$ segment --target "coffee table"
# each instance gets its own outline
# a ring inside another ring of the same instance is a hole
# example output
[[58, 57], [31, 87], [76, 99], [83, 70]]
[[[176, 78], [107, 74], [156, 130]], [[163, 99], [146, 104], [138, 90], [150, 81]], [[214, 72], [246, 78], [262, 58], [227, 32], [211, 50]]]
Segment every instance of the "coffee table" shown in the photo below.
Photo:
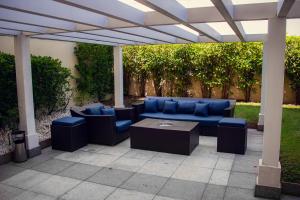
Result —
[[147, 118], [143, 120], [134, 124], [130, 128], [130, 132], [131, 148], [171, 153], [187, 155], [190, 155], [191, 153], [199, 143], [199, 122], [191, 122], [170, 120], [166, 120], [154, 119]]

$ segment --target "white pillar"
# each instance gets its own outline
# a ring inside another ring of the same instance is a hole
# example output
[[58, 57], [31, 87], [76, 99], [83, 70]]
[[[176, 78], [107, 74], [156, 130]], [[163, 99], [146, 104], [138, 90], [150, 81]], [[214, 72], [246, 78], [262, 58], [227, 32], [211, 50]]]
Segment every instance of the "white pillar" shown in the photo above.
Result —
[[118, 46], [117, 46], [113, 48], [114, 64], [114, 90], [115, 106], [116, 108], [120, 108], [124, 107], [124, 103], [123, 88], [123, 70], [122, 47]]
[[32, 157], [41, 153], [39, 142], [39, 138], [36, 131], [35, 122], [34, 109], [33, 96], [32, 83], [31, 62], [29, 44], [29, 38], [21, 33], [20, 35], [16, 36], [14, 41], [15, 53], [16, 76], [17, 88], [18, 101], [19, 117], [19, 129], [25, 131], [26, 137], [26, 145], [28, 152], [29, 157]]
[[261, 130], [262, 132], [264, 125], [264, 108], [266, 96], [266, 82], [267, 74], [266, 70], [267, 66], [267, 47], [266, 49], [267, 45], [265, 41], [264, 43], [263, 48], [263, 64], [262, 68], [261, 85], [261, 103], [259, 116], [258, 123], [258, 130]]
[[259, 161], [258, 174], [255, 194], [259, 196], [274, 198], [278, 198], [280, 196], [281, 186], [280, 180], [281, 176], [281, 166], [279, 161], [281, 132], [282, 116], [283, 91], [284, 89], [284, 66], [285, 50], [286, 28], [286, 18], [275, 18], [269, 19], [268, 26], [268, 31], [269, 31], [265, 45], [265, 51], [267, 54], [264, 58], [266, 61], [265, 73], [267, 77], [265, 81], [265, 93], [264, 116], [263, 152], [262, 157]]

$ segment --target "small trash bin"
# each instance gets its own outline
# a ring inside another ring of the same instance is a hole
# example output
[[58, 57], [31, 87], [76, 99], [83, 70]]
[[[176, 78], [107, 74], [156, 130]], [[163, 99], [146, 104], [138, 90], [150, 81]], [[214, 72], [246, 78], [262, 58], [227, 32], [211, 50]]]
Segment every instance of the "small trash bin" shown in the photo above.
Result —
[[25, 131], [21, 131], [19, 130], [17, 131], [13, 131], [12, 134], [12, 138], [15, 145], [15, 148], [13, 154], [13, 161], [16, 162], [23, 162], [27, 160], [27, 154], [25, 144]]

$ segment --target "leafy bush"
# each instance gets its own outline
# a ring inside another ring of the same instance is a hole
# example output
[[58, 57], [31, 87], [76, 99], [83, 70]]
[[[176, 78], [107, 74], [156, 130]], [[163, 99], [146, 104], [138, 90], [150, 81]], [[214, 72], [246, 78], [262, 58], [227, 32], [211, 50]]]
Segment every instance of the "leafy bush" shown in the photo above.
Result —
[[82, 96], [86, 96], [89, 98], [95, 98], [99, 101], [103, 99], [106, 94], [112, 93], [113, 89], [113, 47], [109, 46], [102, 45], [90, 44], [78, 43], [75, 49], [75, 54], [78, 60], [78, 64], [74, 67], [78, 70], [79, 75], [76, 79], [78, 93]]
[[[70, 88], [69, 81], [71, 77], [71, 73], [69, 69], [62, 67], [60, 61], [51, 57], [31, 56], [33, 89], [33, 94], [36, 113], [45, 113], [50, 114], [55, 111], [65, 108], [68, 103], [70, 96]], [[0, 96], [0, 127], [16, 128], [18, 121], [17, 89], [16, 84], [15, 65], [14, 56], [3, 53], [0, 52], [0, 87], [1, 91]]]
[[294, 37], [287, 37], [286, 50], [286, 62], [285, 60], [286, 73], [291, 82], [291, 88], [295, 90], [296, 96], [296, 104], [300, 105], [300, 41], [299, 37], [292, 36]]

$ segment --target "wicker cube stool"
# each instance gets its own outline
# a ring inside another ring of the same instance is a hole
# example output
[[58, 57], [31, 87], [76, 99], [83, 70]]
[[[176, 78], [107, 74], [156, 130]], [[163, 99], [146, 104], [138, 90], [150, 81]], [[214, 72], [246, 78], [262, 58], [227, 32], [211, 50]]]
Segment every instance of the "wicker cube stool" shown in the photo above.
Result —
[[86, 122], [84, 118], [78, 117], [64, 117], [53, 121], [51, 127], [51, 135], [52, 149], [60, 150], [65, 151], [72, 152], [88, 144], [88, 140], [86, 128]]
[[218, 152], [222, 152], [240, 154], [245, 154], [245, 152], [247, 148], [247, 124], [245, 120], [244, 119], [236, 118], [223, 118], [223, 119], [219, 121], [217, 135], [217, 150]]

